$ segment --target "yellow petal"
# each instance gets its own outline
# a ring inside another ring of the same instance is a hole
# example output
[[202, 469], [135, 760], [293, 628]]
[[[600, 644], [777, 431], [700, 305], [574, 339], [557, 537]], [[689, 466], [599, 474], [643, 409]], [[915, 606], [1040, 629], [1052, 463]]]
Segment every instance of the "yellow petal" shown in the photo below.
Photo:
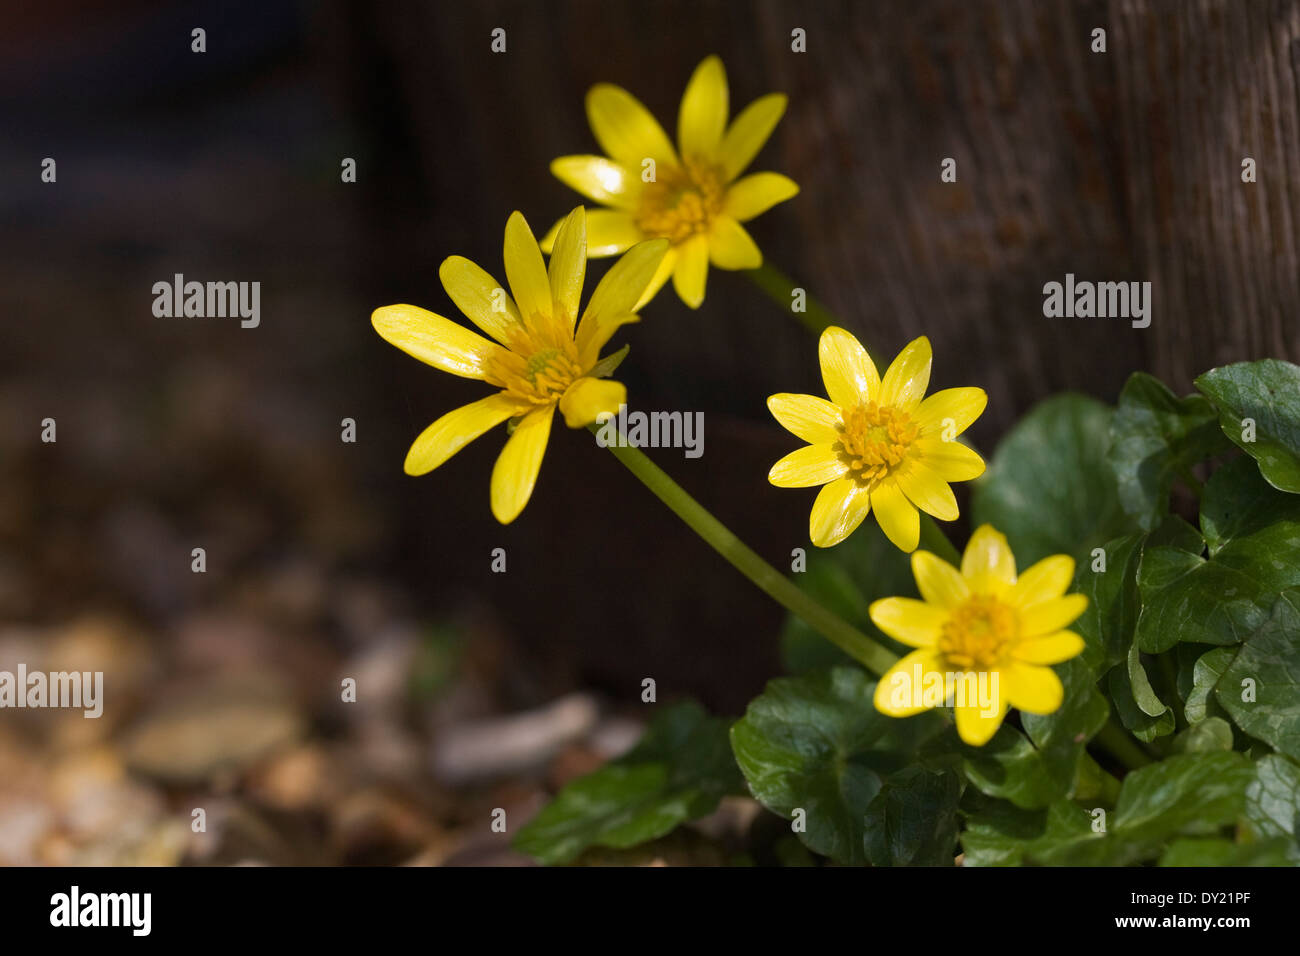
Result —
[[919, 543], [919, 512], [893, 481], [885, 480], [871, 489], [871, 502], [876, 518], [889, 540], [903, 552], [913, 552]]
[[528, 404], [512, 397], [507, 392], [500, 392], [447, 413], [426, 428], [413, 442], [405, 459], [404, 470], [408, 475], [423, 475], [438, 467], [469, 443], [490, 429], [526, 409]]
[[918, 589], [926, 602], [944, 609], [953, 609], [971, 596], [969, 586], [958, 570], [950, 564], [928, 551], [917, 551], [912, 555], [911, 564]]
[[910, 460], [898, 474], [896, 480], [900, 488], [909, 500], [919, 509], [941, 520], [952, 521], [959, 517], [959, 508], [955, 497], [949, 485], [932, 470], [923, 464]]
[[1087, 609], [1088, 600], [1085, 595], [1074, 593], [1020, 608], [1021, 635], [1029, 637], [1052, 633], [1067, 627]]
[[526, 505], [532, 493], [548, 441], [554, 407], [547, 405], [530, 412], [521, 420], [495, 463], [491, 479], [491, 510], [500, 523], [508, 524], [516, 518]]
[[1005, 537], [988, 523], [979, 527], [972, 535], [963, 554], [961, 570], [972, 592], [1002, 595], [1016, 582], [1016, 568], [1014, 556]]
[[746, 177], [729, 186], [724, 201], [724, 212], [741, 222], [749, 221], [779, 203], [789, 199], [798, 194], [799, 186], [787, 177], [773, 172], [759, 172]]
[[661, 261], [659, 266], [636, 306], [637, 312], [650, 302], [672, 276], [676, 268], [677, 258], [676, 250], [670, 246]]
[[383, 307], [372, 313], [372, 323], [377, 332], [387, 341], [421, 361], [454, 375], [481, 380], [485, 378], [485, 367], [489, 358], [505, 351], [497, 344], [444, 317], [415, 306], [403, 304]]
[[1026, 664], [1014, 663], [1000, 669], [1000, 680], [1003, 697], [1013, 706], [1029, 713], [1043, 715], [1055, 712], [1062, 704], [1064, 691], [1060, 679], [1049, 667]]
[[638, 204], [643, 186], [639, 172], [639, 159], [634, 169], [605, 157], [589, 155], [574, 155], [556, 158], [549, 167], [556, 178], [583, 195], [597, 202], [626, 210], [634, 210]]
[[973, 746], [983, 746], [994, 736], [1004, 720], [1006, 708], [1004, 703], [992, 709], [992, 712], [985, 712], [980, 706], [970, 705], [955, 708], [956, 726], [960, 737], [967, 744]]
[[927, 434], [932, 434], [941, 440], [950, 441], [965, 431], [987, 406], [987, 395], [983, 389], [972, 387], [943, 389], [931, 395], [922, 401], [912, 416], [913, 420]]
[[947, 482], [972, 480], [985, 472], [985, 463], [979, 455], [968, 447], [956, 441], [945, 442], [940, 438], [920, 437], [908, 449], [908, 456], [924, 464]]
[[672, 277], [675, 290], [682, 301], [692, 309], [698, 308], [703, 302], [707, 277], [709, 253], [707, 237], [698, 234], [677, 247], [678, 258]]
[[589, 91], [586, 100], [587, 115], [594, 135], [604, 151], [611, 157], [637, 169], [644, 158], [654, 158], [658, 164], [665, 161], [676, 162], [676, 153], [663, 129], [646, 108], [633, 96], [622, 88], [609, 84], [598, 84]]
[[929, 647], [935, 644], [948, 617], [947, 611], [918, 600], [900, 597], [892, 597], [875, 601], [870, 605], [869, 614], [874, 624], [882, 631], [896, 640], [913, 647]]
[[678, 129], [678, 141], [683, 157], [713, 157], [718, 151], [726, 126], [729, 110], [727, 81], [722, 61], [716, 56], [709, 56], [698, 65], [687, 86], [680, 105]]
[[608, 319], [625, 316], [633, 312], [647, 285], [655, 274], [668, 248], [667, 240], [660, 239], [636, 244], [615, 263], [598, 284], [588, 304], [577, 333], [577, 344], [580, 352], [586, 352], [590, 347], [590, 342], [598, 340], [601, 323]]
[[594, 422], [602, 412], [617, 413], [619, 406], [626, 403], [626, 387], [620, 383], [612, 380], [583, 377], [574, 382], [565, 392], [559, 403], [559, 407], [565, 418], [566, 424], [571, 428], [582, 428]]
[[553, 247], [552, 255], [547, 271], [551, 297], [568, 321], [568, 328], [572, 330], [577, 319], [584, 280], [587, 255], [585, 210], [580, 206], [572, 211], [562, 224]]
[[473, 262], [461, 256], [451, 256], [443, 261], [439, 269], [439, 277], [448, 295], [460, 310], [480, 329], [507, 347], [522, 329], [519, 313], [516, 305], [501, 283]]
[[909, 412], [918, 406], [928, 386], [932, 361], [931, 348], [928, 338], [921, 336], [909, 343], [893, 361], [882, 379], [879, 404], [896, 407]]
[[924, 693], [928, 674], [935, 674], [939, 676], [928, 680], [945, 681], [943, 662], [933, 650], [927, 648], [911, 652], [902, 658], [881, 676], [873, 696], [873, 704], [879, 712], [888, 716], [901, 718], [914, 715], [930, 708], [925, 702]]
[[735, 219], [724, 215], [714, 221], [709, 238], [709, 254], [711, 262], [719, 268], [730, 270], [742, 270], [755, 269], [762, 265], [762, 254], [755, 242], [749, 234]]
[[576, 339], [581, 364], [588, 370], [597, 362], [601, 350], [617, 330], [627, 324], [639, 322], [641, 317], [633, 312], [620, 314], [602, 314], [596, 319], [583, 321]]
[[1008, 596], [1009, 603], [1020, 606], [1027, 606], [1063, 596], [1074, 579], [1075, 561], [1068, 555], [1061, 554], [1044, 558], [1019, 575], [1015, 586]]
[[786, 108], [787, 98], [784, 94], [774, 93], [758, 98], [736, 116], [727, 130], [720, 147], [720, 152], [726, 182], [735, 179], [750, 163], [770, 137]]
[[785, 456], [773, 465], [769, 473], [769, 480], [773, 485], [789, 488], [819, 486], [843, 477], [849, 469], [828, 444], [806, 446]]
[[822, 488], [814, 502], [810, 516], [810, 539], [816, 547], [828, 548], [840, 543], [857, 529], [870, 511], [870, 496], [868, 490], [853, 478], [841, 478], [827, 484]]
[[842, 416], [838, 407], [826, 400], [812, 396], [787, 393], [780, 393], [768, 397], [767, 407], [782, 426], [801, 439], [811, 444], [832, 443], [840, 439], [838, 428]]
[[1012, 651], [1012, 656], [1018, 660], [1028, 664], [1047, 665], [1061, 663], [1075, 657], [1084, 650], [1085, 643], [1080, 636], [1070, 631], [1059, 631], [1054, 633], [1021, 641]]
[[522, 214], [516, 211], [509, 218], [505, 229], [504, 258], [507, 277], [515, 300], [526, 326], [532, 329], [538, 317], [549, 319], [552, 314], [551, 288], [542, 254], [534, 236]]
[[851, 409], [872, 399], [879, 390], [880, 380], [875, 366], [865, 349], [853, 335], [842, 328], [831, 326], [822, 332], [819, 342], [819, 358], [823, 381], [830, 401], [844, 409]]
[[587, 215], [587, 247], [589, 256], [595, 258], [621, 253], [645, 238], [637, 226], [631, 213], [615, 210], [590, 210]]

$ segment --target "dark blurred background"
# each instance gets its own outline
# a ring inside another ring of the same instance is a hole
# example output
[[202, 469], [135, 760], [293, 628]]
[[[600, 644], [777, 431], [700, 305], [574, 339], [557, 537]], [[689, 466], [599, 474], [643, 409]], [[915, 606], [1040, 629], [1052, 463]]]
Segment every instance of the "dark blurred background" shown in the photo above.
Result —
[[[637, 708], [642, 677], [655, 677], [661, 697], [696, 696], [717, 712], [735, 714], [777, 669], [781, 612], [694, 538], [584, 433], [556, 428], [532, 503], [510, 528], [490, 517], [487, 480], [505, 433], [489, 434], [430, 476], [412, 480], [400, 470], [408, 443], [440, 413], [484, 395], [482, 386], [430, 370], [378, 339], [368, 320], [375, 306], [409, 301], [456, 318], [435, 273], [445, 255], [464, 254], [501, 278], [501, 233], [509, 212], [520, 208], [539, 234], [579, 200], [547, 171], [553, 156], [597, 151], [583, 112], [583, 93], [598, 80], [628, 87], [674, 132], [678, 99], [693, 67], [710, 52], [724, 57], [734, 112], [771, 90], [790, 94], [788, 113], [753, 168], [785, 171], [804, 191], [750, 225], [763, 251], [873, 346], [880, 365], [920, 333], [935, 343], [934, 387], [981, 384], [991, 403], [970, 437], [985, 450], [1035, 401], [1069, 388], [1112, 401], [1131, 370], [1150, 370], [1181, 392], [1208, 366], [1267, 356], [1299, 359], [1300, 5], [1294, 2], [822, 2], [296, 3], [256, 0], [170, 4], [66, 3], [7, 10], [0, 46], [0, 667], [39, 659], [112, 669], [104, 722], [0, 717], [0, 860], [79, 861], [103, 843], [74, 811], [98, 785], [153, 809], [144, 843], [172, 863], [181, 839], [161, 824], [189, 787], [225, 794], [236, 808], [292, 813], [350, 774], [349, 810], [327, 807], [332, 862], [400, 861], [418, 855], [457, 809], [428, 813], [432, 785], [402, 773], [446, 770], [422, 731], [568, 701], [588, 731], [612, 712]], [[812, 492], [774, 491], [765, 480], [770, 463], [794, 446], [763, 406], [772, 391], [820, 391], [814, 340], [737, 274], [711, 270], [705, 306], [691, 313], [667, 289], [621, 337], [633, 350], [620, 372], [636, 408], [704, 411], [705, 456], [656, 451], [655, 459], [764, 555], [781, 566], [805, 539]], [[1082, 279], [1152, 281], [1153, 324], [1043, 318], [1042, 285], [1069, 272]], [[261, 281], [263, 321], [155, 318], [151, 285], [180, 272], [195, 280]], [[292, 824], [259, 820], [209, 859], [299, 860], [314, 841], [275, 845]], [[337, 708], [339, 677], [366, 673], [356, 717]], [[957, 159], [958, 183], [939, 182], [942, 158]], [[207, 574], [190, 573], [190, 550], [207, 549]], [[508, 573], [489, 573], [494, 547], [508, 551]], [[357, 183], [339, 182], [342, 158], [357, 159]], [[57, 184], [40, 182], [42, 158], [57, 159]], [[57, 445], [39, 441], [45, 417], [57, 419]], [[190, 52], [192, 28], [207, 30], [207, 53]], [[342, 418], [357, 420], [357, 443], [340, 442]], [[1089, 52], [1094, 27], [1105, 28], [1108, 53]], [[1257, 160], [1258, 183], [1240, 182], [1245, 156]], [[490, 52], [493, 28], [507, 30], [507, 53]], [[807, 53], [790, 52], [793, 28], [807, 31]], [[102, 857], [137, 859], [139, 839]], [[573, 756], [573, 771], [616, 745]]]

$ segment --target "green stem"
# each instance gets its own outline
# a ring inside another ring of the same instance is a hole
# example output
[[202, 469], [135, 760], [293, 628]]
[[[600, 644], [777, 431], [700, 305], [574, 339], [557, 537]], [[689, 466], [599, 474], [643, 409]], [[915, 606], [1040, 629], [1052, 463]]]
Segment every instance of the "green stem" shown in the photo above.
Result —
[[[797, 615], [839, 648], [879, 676], [897, 661], [896, 655], [822, 605], [760, 557], [639, 450], [626, 444], [610, 444], [609, 449], [620, 462], [709, 545], [759, 588], [788, 610]], [[590, 430], [598, 433], [598, 426], [593, 425]]]
[[1111, 717], [1094, 739], [1095, 743], [1130, 770], [1135, 770], [1150, 764], [1153, 760], [1130, 735], [1116, 723]]
[[751, 281], [774, 302], [793, 316], [812, 332], [818, 335], [828, 327], [839, 324], [834, 315], [817, 300], [805, 292], [803, 311], [795, 311], [793, 307], [793, 290], [797, 287], [792, 279], [765, 260], [759, 268], [745, 272]]

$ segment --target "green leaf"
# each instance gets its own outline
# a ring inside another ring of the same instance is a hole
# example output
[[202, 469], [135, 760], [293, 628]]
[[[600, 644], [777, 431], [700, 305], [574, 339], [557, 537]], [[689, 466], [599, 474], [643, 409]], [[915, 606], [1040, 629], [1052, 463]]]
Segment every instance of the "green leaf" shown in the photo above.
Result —
[[548, 865], [570, 862], [590, 846], [626, 848], [661, 837], [686, 821], [711, 814], [725, 794], [742, 792], [742, 783], [728, 744], [728, 720], [709, 717], [697, 703], [685, 702], [665, 708], [652, 722], [641, 742], [628, 754], [567, 785], [516, 837], [513, 847]]
[[968, 747], [963, 767], [967, 779], [982, 793], [1007, 800], [1017, 807], [1031, 809], [1044, 807], [1061, 797], [1064, 789], [1049, 771], [1041, 755], [1024, 734], [1009, 724], [1004, 724], [987, 744], [981, 747]]
[[[1176, 718], [1173, 712], [1166, 708], [1153, 715], [1146, 712], [1138, 700], [1140, 694], [1151, 707], [1151, 700], [1158, 700], [1151, 689], [1144, 670], [1139, 661], [1135, 666], [1130, 660], [1112, 669], [1108, 676], [1108, 691], [1120, 721], [1137, 739], [1147, 742], [1174, 732], [1176, 725]], [[1146, 687], [1134, 687], [1134, 674]], [[1131, 653], [1138, 654], [1135, 644]]]
[[[1268, 621], [1247, 641], [1216, 684], [1216, 694], [1218, 701], [1242, 730], [1292, 758], [1300, 759], [1300, 590], [1284, 592], [1278, 600]], [[1248, 694], [1247, 681], [1252, 683]]]
[[1184, 714], [1187, 721], [1193, 724], [1203, 721], [1218, 712], [1218, 705], [1213, 703], [1213, 692], [1219, 680], [1239, 651], [1238, 647], [1219, 647], [1206, 652], [1197, 659], [1193, 671], [1193, 687], [1186, 700]]
[[773, 680], [730, 731], [734, 754], [755, 798], [777, 815], [795, 820], [795, 810], [803, 809], [805, 829], [797, 834], [809, 849], [840, 862], [860, 865], [868, 862], [864, 840], [868, 809], [881, 791], [885, 780], [911, 763], [920, 745], [943, 730], [947, 722], [934, 711], [901, 720], [878, 713], [872, 703], [875, 683], [859, 668], [841, 667], [829, 671]]
[[1235, 822], [1245, 809], [1247, 789], [1256, 776], [1252, 765], [1246, 757], [1233, 751], [1176, 755], [1130, 773], [1124, 779], [1117, 804], [1104, 834], [1093, 834], [1053, 848], [1050, 861], [1067, 865], [1125, 865], [1155, 858], [1169, 840], [1177, 836], [1211, 835], [1222, 827]]
[[949, 770], [934, 771], [914, 765], [888, 777], [867, 810], [864, 833], [865, 851], [872, 864], [879, 866], [914, 865], [953, 865], [958, 827], [957, 805], [961, 792], [960, 776]]
[[1130, 377], [1121, 393], [1112, 423], [1109, 459], [1117, 477], [1119, 498], [1125, 510], [1145, 531], [1156, 527], [1169, 507], [1170, 492], [1175, 478], [1186, 473], [1191, 466], [1230, 447], [1219, 427], [1217, 412], [1208, 400], [1199, 394], [1180, 399], [1161, 382], [1149, 374], [1138, 372]]
[[1070, 846], [1091, 836], [1093, 817], [1089, 811], [1069, 801], [1059, 801], [1046, 808], [1035, 810], [1025, 810], [1002, 801], [997, 801], [981, 811], [970, 816], [961, 837], [965, 866], [1017, 866], [1029, 863], [1047, 863], [1060, 848]]
[[1085, 640], [1086, 646], [1082, 656], [1096, 672], [1103, 672], [1126, 658], [1128, 648], [1132, 646], [1134, 631], [1140, 607], [1136, 576], [1145, 535], [1131, 534], [1107, 542], [1104, 546], [1104, 566], [1095, 559], [1081, 560], [1077, 565], [1073, 589], [1088, 597], [1088, 608], [1070, 627]]
[[[822, 604], [886, 646], [907, 651], [878, 629], [870, 619], [868, 609], [873, 600], [893, 596], [917, 597], [909, 556], [890, 543], [875, 522], [867, 522], [841, 544], [829, 549], [807, 548], [806, 571], [791, 573], [792, 580]], [[796, 673], [855, 663], [797, 615], [790, 614], [785, 617], [781, 638], [783, 660], [787, 670]]]
[[1264, 838], [1281, 837], [1288, 841], [1288, 854], [1292, 862], [1300, 863], [1300, 765], [1280, 755], [1266, 755], [1255, 763], [1256, 778], [1247, 789], [1245, 817], [1256, 834]]
[[1195, 753], [1221, 751], [1230, 751], [1233, 747], [1234, 737], [1231, 725], [1226, 720], [1213, 715], [1187, 728], [1174, 739], [1173, 744], [1176, 752], [1187, 753]]
[[[1196, 379], [1195, 386], [1213, 401], [1219, 411], [1221, 426], [1226, 436], [1258, 462], [1259, 471], [1271, 486], [1285, 492], [1300, 493], [1300, 367], [1281, 360], [1266, 359], [1258, 361], [1238, 363], [1214, 369]], [[1254, 422], [1254, 441], [1247, 441], [1246, 419]]]
[[1163, 867], [1230, 867], [1253, 866], [1288, 866], [1292, 862], [1287, 841], [1281, 837], [1255, 842], [1236, 843], [1222, 838], [1187, 838], [1173, 842], [1159, 860], [1159, 865]]
[[1202, 500], [1201, 529], [1210, 552], [1207, 558], [1173, 545], [1145, 548], [1137, 575], [1142, 607], [1135, 631], [1140, 649], [1155, 654], [1182, 642], [1226, 645], [1238, 643], [1261, 626], [1280, 591], [1300, 584], [1300, 498], [1273, 490], [1261, 478], [1250, 460], [1242, 457], [1217, 470], [1207, 483]]
[[1047, 556], [1063, 552], [1081, 558], [1095, 547], [1126, 532], [1115, 476], [1106, 459], [1112, 410], [1100, 402], [1075, 394], [1062, 394], [1046, 400], [1031, 410], [999, 444], [984, 477], [976, 483], [972, 501], [974, 524], [991, 523], [1007, 536], [1021, 568]]

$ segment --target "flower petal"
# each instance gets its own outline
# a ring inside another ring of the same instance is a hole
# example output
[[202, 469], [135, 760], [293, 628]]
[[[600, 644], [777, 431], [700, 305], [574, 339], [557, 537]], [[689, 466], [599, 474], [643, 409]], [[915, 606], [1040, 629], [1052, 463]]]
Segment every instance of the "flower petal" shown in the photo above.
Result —
[[1074, 578], [1075, 562], [1069, 555], [1060, 554], [1044, 558], [1019, 575], [1015, 586], [1008, 596], [1009, 603], [1019, 606], [1026, 606], [1061, 597], [1069, 588]]
[[785, 456], [773, 465], [769, 473], [769, 480], [774, 486], [791, 488], [819, 486], [836, 480], [848, 473], [848, 468], [828, 444], [807, 445]]
[[520, 421], [497, 460], [492, 473], [490, 495], [492, 512], [500, 523], [508, 524], [516, 518], [526, 505], [532, 493], [548, 441], [554, 407], [547, 404], [530, 412]]
[[620, 87], [602, 83], [593, 87], [586, 97], [586, 112], [594, 135], [604, 151], [611, 157], [637, 169], [644, 158], [652, 158], [659, 162], [667, 161], [676, 162], [676, 154], [665, 132], [649, 111], [632, 95]]
[[584, 314], [583, 321], [609, 315], [619, 315], [633, 312], [635, 306], [668, 250], [668, 240], [658, 239], [637, 244], [617, 260], [597, 285]]
[[488, 359], [504, 350], [497, 344], [440, 315], [415, 306], [402, 304], [378, 308], [372, 315], [372, 325], [385, 340], [423, 362], [451, 374], [467, 378], [482, 380], [486, 377], [485, 367]]
[[507, 277], [515, 300], [525, 325], [531, 329], [539, 316], [548, 320], [552, 314], [551, 288], [542, 254], [534, 236], [522, 214], [516, 211], [509, 217], [506, 227], [503, 253]]
[[840, 439], [838, 427], [841, 421], [840, 409], [827, 400], [808, 395], [781, 393], [768, 397], [767, 407], [782, 426], [801, 439], [812, 444], [832, 443]]
[[741, 270], [756, 269], [762, 265], [762, 253], [748, 232], [735, 219], [724, 215], [714, 220], [709, 238], [709, 254], [711, 262], [719, 268], [729, 270]]
[[919, 542], [919, 511], [907, 498], [895, 482], [887, 480], [876, 484], [871, 491], [871, 501], [878, 522], [890, 541], [904, 552], [914, 552]]
[[879, 629], [892, 638], [913, 647], [929, 647], [935, 644], [948, 617], [947, 612], [941, 608], [915, 599], [900, 597], [893, 597], [874, 601], [868, 609], [872, 621]]
[[616, 210], [593, 209], [587, 212], [587, 246], [588, 256], [595, 258], [621, 253], [645, 238], [637, 226], [632, 213]]
[[810, 539], [815, 546], [825, 548], [831, 547], [841, 542], [857, 529], [869, 512], [871, 500], [868, 489], [852, 478], [840, 478], [827, 484], [822, 488], [814, 502], [810, 515]]
[[719, 149], [726, 181], [734, 180], [750, 163], [770, 137], [785, 111], [788, 99], [785, 94], [773, 93], [761, 97], [750, 104], [736, 116], [725, 133]]
[[941, 520], [948, 521], [956, 520], [960, 514], [958, 504], [951, 488], [936, 472], [918, 461], [908, 461], [896, 478], [898, 485], [909, 500], [921, 510]]
[[708, 239], [702, 235], [697, 235], [677, 247], [678, 259], [672, 277], [675, 290], [682, 301], [692, 309], [698, 308], [703, 302], [707, 277], [709, 256]]
[[969, 539], [962, 558], [961, 571], [972, 592], [1000, 595], [1016, 583], [1016, 571], [1015, 558], [1005, 537], [991, 525], [986, 524], [979, 527]]
[[596, 421], [597, 417], [604, 412], [617, 413], [619, 406], [626, 403], [627, 391], [623, 384], [613, 380], [584, 377], [574, 382], [566, 391], [560, 400], [559, 407], [565, 418], [566, 425], [571, 428], [582, 428]]
[[987, 395], [982, 388], [970, 387], [943, 389], [923, 399], [912, 416], [913, 421], [927, 434], [931, 434], [945, 441], [950, 441], [966, 430], [969, 426], [984, 410], [987, 404]]
[[830, 401], [844, 409], [851, 409], [872, 399], [879, 390], [880, 380], [875, 365], [857, 338], [842, 328], [831, 326], [823, 331], [819, 340], [819, 358], [823, 381]]
[[945, 681], [944, 664], [933, 649], [925, 648], [907, 654], [885, 672], [877, 683], [873, 698], [873, 704], [880, 713], [893, 717], [908, 717], [929, 709], [930, 705], [924, 703], [927, 674], [938, 674], [938, 681]]
[[586, 216], [584, 208], [580, 206], [572, 211], [561, 226], [555, 242], [547, 272], [552, 300], [567, 319], [567, 327], [572, 330], [578, 317], [587, 257], [586, 226]]
[[523, 330], [518, 308], [501, 283], [473, 262], [461, 256], [450, 256], [439, 267], [439, 277], [446, 292], [459, 309], [480, 329], [502, 344], [506, 346]]
[[920, 437], [910, 445], [907, 453], [917, 461], [923, 463], [947, 482], [971, 480], [984, 473], [986, 466], [984, 460], [973, 450], [957, 441], [945, 442], [938, 438]]
[[1084, 650], [1085, 643], [1079, 635], [1067, 630], [1053, 633], [1021, 641], [1012, 651], [1012, 656], [1018, 660], [1028, 664], [1045, 665], [1061, 663], [1073, 658]]
[[559, 180], [581, 194], [597, 202], [625, 210], [634, 210], [638, 204], [643, 185], [640, 175], [635, 169], [601, 156], [587, 155], [573, 155], [555, 158], [550, 165], [551, 172]]
[[729, 96], [725, 70], [719, 57], [713, 55], [706, 58], [698, 65], [689, 81], [680, 104], [678, 130], [678, 143], [684, 157], [712, 157], [717, 153], [725, 131], [729, 112]]
[[1074, 593], [1020, 608], [1021, 633], [1025, 638], [1053, 633], [1067, 627], [1079, 617], [1087, 608], [1088, 600], [1084, 594]]
[[506, 392], [500, 392], [446, 413], [426, 428], [415, 440], [408, 451], [403, 467], [407, 474], [415, 476], [426, 474], [444, 463], [466, 445], [492, 428], [529, 407], [528, 403], [512, 397]]
[[918, 406], [928, 386], [932, 361], [931, 347], [927, 337], [921, 336], [909, 343], [892, 362], [882, 380], [878, 403], [893, 406], [909, 412]]
[[926, 602], [946, 610], [955, 608], [970, 596], [970, 590], [966, 581], [955, 567], [928, 551], [917, 551], [912, 555], [911, 564], [918, 589]]
[[1043, 715], [1052, 713], [1059, 709], [1063, 701], [1064, 689], [1059, 677], [1048, 667], [1029, 664], [1014, 663], [1000, 669], [1000, 681], [1004, 698], [1013, 706], [1029, 713]]
[[787, 200], [798, 194], [800, 188], [794, 181], [783, 175], [771, 172], [760, 172], [745, 177], [729, 187], [724, 200], [724, 212], [741, 222], [749, 221], [779, 203]]
[[636, 310], [640, 310], [652, 300], [673, 275], [677, 264], [677, 252], [675, 248], [669, 246], [652, 278], [636, 305]]
[[595, 320], [583, 320], [576, 340], [576, 344], [583, 367], [589, 371], [598, 360], [600, 351], [618, 329], [624, 325], [639, 322], [641, 317], [634, 313], [621, 313], [617, 314], [603, 314]]
[[994, 736], [1004, 720], [1007, 708], [1004, 701], [989, 712], [976, 705], [968, 705], [955, 708], [956, 725], [960, 738], [967, 744], [973, 746], [983, 746]]

